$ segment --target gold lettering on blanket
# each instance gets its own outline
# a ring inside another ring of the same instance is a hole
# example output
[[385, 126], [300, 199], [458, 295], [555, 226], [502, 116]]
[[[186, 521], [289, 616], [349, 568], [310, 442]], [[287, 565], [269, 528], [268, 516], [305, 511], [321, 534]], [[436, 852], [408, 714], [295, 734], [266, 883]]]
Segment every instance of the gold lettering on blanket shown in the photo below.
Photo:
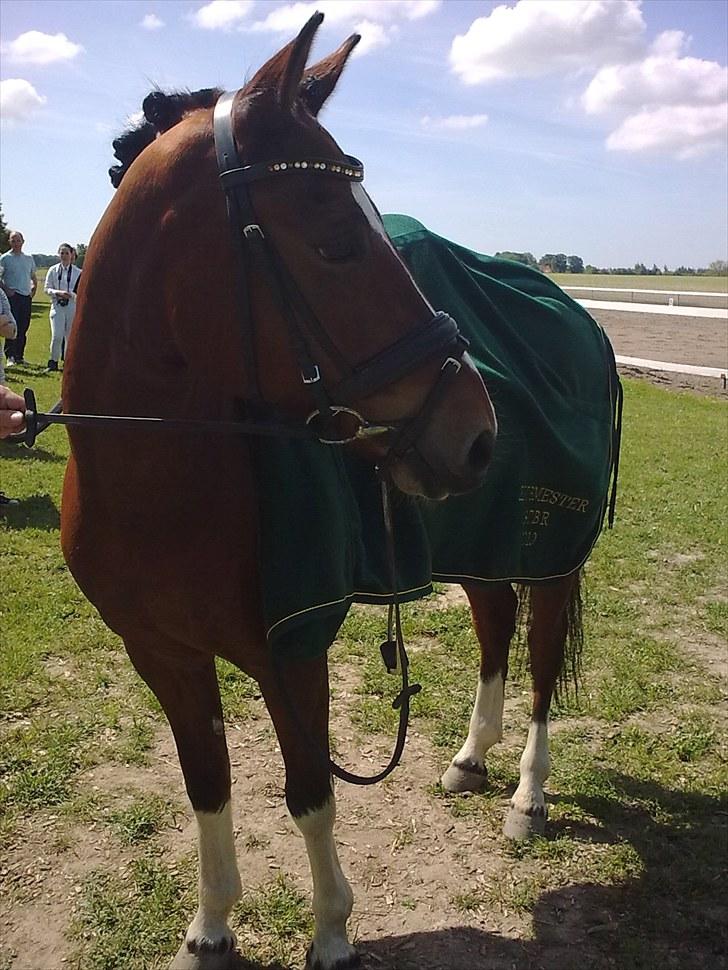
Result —
[[541, 533], [537, 529], [546, 529], [549, 525], [550, 511], [534, 508], [530, 508], [525, 510], [523, 517], [522, 524], [521, 543], [522, 547], [535, 545]]
[[[580, 513], [586, 513], [589, 506], [590, 500], [576, 496], [572, 496], [562, 492], [543, 486], [529, 484], [521, 486], [519, 498], [520, 502], [532, 504], [543, 504], [555, 506]], [[548, 519], [544, 522], [538, 524], [548, 524]], [[537, 524], [535, 519], [532, 524]], [[531, 512], [536, 510], [528, 510]]]

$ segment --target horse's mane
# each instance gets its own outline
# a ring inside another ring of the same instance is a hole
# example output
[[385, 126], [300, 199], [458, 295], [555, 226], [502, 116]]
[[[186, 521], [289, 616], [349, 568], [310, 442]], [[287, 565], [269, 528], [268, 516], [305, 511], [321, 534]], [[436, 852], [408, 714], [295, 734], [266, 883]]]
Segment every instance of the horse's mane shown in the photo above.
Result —
[[112, 142], [114, 154], [121, 164], [112, 166], [109, 170], [109, 175], [114, 188], [118, 187], [132, 163], [143, 150], [148, 145], [160, 134], [173, 127], [189, 112], [196, 109], [214, 107], [223, 90], [216, 88], [209, 88], [196, 91], [181, 91], [166, 93], [157, 89], [146, 96], [142, 104], [144, 119], [124, 132]]

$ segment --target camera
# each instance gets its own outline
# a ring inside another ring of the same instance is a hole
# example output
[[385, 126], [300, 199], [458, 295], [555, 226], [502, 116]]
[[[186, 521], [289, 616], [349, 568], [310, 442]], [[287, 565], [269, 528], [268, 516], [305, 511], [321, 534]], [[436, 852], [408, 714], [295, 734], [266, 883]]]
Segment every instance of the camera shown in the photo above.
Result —
[[59, 306], [63, 306], [64, 307], [68, 305], [69, 303], [69, 299], [67, 298], [58, 298], [57, 302]]

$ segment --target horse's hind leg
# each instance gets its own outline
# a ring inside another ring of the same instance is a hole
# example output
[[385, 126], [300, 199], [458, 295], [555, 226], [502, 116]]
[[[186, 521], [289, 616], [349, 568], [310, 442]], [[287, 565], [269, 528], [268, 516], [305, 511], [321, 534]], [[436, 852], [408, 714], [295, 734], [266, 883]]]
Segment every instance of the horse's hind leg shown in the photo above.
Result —
[[168, 719], [174, 735], [187, 790], [198, 824], [199, 878], [199, 907], [172, 966], [173, 970], [223, 970], [234, 965], [235, 938], [227, 923], [231, 908], [240, 895], [241, 887], [235, 855], [230, 799], [230, 767], [223, 722], [219, 691], [213, 657], [173, 643], [152, 645], [127, 639], [126, 646], [134, 666], [158, 699]]
[[505, 679], [507, 675], [509, 645], [515, 629], [517, 598], [509, 582], [499, 584], [464, 587], [470, 601], [474, 625], [481, 649], [480, 676], [467, 739], [442, 777], [443, 788], [448, 792], [482, 791], [487, 785], [486, 751], [501, 739]]
[[564, 652], [568, 629], [568, 605], [573, 594], [578, 595], [578, 572], [556, 582], [532, 587], [528, 642], [533, 689], [532, 717], [525, 749], [520, 760], [520, 781], [512, 798], [504, 829], [505, 836], [515, 839], [523, 839], [544, 833], [547, 814], [543, 785], [549, 774], [548, 727], [548, 714], [552, 698], [564, 661]]
[[289, 810], [304, 838], [311, 868], [313, 887], [314, 936], [306, 961], [307, 970], [344, 970], [360, 965], [355, 950], [348, 940], [346, 925], [353, 906], [353, 894], [340, 866], [333, 835], [336, 809], [328, 762], [329, 743], [328, 730], [329, 694], [327, 661], [325, 656], [306, 661], [286, 662], [281, 671], [285, 687], [284, 694], [275, 678], [260, 684], [275, 727], [286, 767], [286, 799]]

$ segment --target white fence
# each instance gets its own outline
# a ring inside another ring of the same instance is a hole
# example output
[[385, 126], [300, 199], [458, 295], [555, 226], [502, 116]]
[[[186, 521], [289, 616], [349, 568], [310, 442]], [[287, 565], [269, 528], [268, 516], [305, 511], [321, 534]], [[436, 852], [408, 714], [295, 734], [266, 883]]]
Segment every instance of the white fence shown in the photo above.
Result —
[[615, 302], [636, 302], [642, 304], [653, 304], [671, 307], [700, 307], [728, 309], [728, 290], [723, 292], [707, 291], [681, 291], [629, 288], [607, 286], [601, 287], [570, 285], [561, 287], [572, 295], [579, 294], [587, 297], [600, 299], [596, 294], [609, 294], [609, 296], [600, 298]]

